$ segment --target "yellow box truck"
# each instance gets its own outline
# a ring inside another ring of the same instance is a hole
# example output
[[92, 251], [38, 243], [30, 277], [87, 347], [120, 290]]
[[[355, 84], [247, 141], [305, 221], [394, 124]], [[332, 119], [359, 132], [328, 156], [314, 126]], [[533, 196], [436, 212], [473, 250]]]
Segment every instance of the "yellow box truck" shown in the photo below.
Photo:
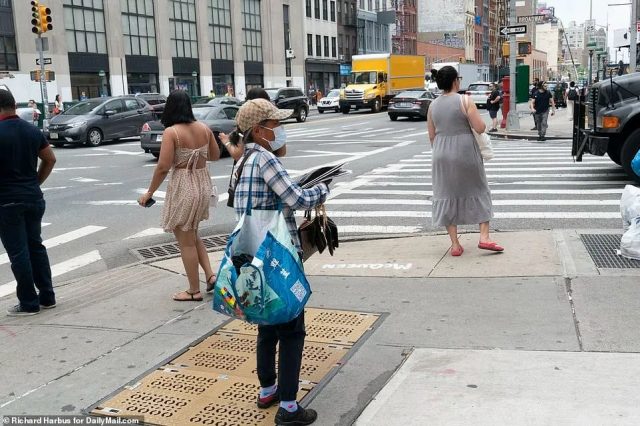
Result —
[[375, 54], [357, 55], [352, 57], [352, 69], [349, 85], [341, 92], [340, 109], [344, 114], [348, 114], [351, 109], [367, 108], [376, 113], [388, 105], [388, 101], [401, 91], [416, 89], [424, 89], [425, 69], [424, 57], [411, 55]]

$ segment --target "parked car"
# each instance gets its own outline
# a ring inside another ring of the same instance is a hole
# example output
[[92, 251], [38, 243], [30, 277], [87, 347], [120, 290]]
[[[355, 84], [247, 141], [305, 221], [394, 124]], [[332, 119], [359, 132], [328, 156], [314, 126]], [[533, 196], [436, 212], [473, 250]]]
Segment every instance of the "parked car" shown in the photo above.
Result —
[[287, 87], [283, 88], [269, 88], [265, 89], [274, 105], [281, 109], [293, 109], [294, 112], [291, 118], [295, 118], [299, 122], [305, 122], [309, 113], [308, 99], [300, 88]]
[[151, 106], [153, 111], [159, 118], [164, 110], [164, 107], [166, 103], [166, 98], [164, 95], [157, 93], [140, 93], [135, 95], [137, 98], [145, 100]]
[[79, 102], [51, 119], [48, 129], [44, 133], [48, 141], [54, 146], [58, 147], [68, 144], [85, 144], [89, 146], [98, 146], [106, 140], [117, 140], [122, 138], [139, 136], [144, 123], [153, 120], [155, 115], [151, 106], [145, 100], [132, 96], [122, 96], [107, 98], [95, 98]]
[[389, 117], [392, 121], [396, 121], [400, 117], [418, 118], [425, 119], [427, 118], [428, 109], [432, 101], [436, 99], [435, 95], [431, 92], [427, 90], [417, 90], [413, 91], [409, 91], [401, 92], [389, 101], [388, 112]]
[[467, 90], [465, 93], [470, 96], [471, 100], [475, 103], [477, 107], [482, 107], [486, 108], [487, 104], [487, 98], [491, 95], [490, 82], [477, 82], [469, 85]]
[[329, 92], [326, 97], [321, 98], [317, 104], [317, 108], [319, 113], [323, 113], [326, 111], [332, 111], [339, 112], [340, 110], [339, 104], [340, 96], [340, 89], [334, 89]]
[[208, 105], [212, 106], [225, 105], [232, 105], [241, 106], [243, 102], [238, 99], [234, 97], [228, 96], [220, 96], [213, 98], [204, 98], [198, 101], [193, 105]]
[[[213, 132], [220, 149], [221, 155], [228, 153], [218, 137], [219, 132], [228, 134], [233, 131], [236, 127], [235, 117], [240, 107], [233, 105], [219, 105], [215, 106], [207, 105], [193, 105], [193, 112], [196, 119], [206, 124]], [[157, 158], [159, 157], [164, 126], [158, 119], [144, 124], [142, 130], [140, 141], [141, 141], [141, 147], [146, 153], [150, 153]]]

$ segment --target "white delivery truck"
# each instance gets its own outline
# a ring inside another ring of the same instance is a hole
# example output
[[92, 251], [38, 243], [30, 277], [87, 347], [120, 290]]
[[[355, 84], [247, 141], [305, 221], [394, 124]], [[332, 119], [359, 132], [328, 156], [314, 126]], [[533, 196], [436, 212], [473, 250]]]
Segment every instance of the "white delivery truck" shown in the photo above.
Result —
[[477, 64], [454, 62], [445, 62], [441, 63], [436, 63], [432, 64], [431, 69], [439, 70], [446, 66], [453, 66], [457, 71], [459, 76], [462, 77], [460, 88], [460, 92], [466, 91], [469, 85], [481, 81], [487, 81], [488, 76], [485, 76], [483, 71], [483, 66]]

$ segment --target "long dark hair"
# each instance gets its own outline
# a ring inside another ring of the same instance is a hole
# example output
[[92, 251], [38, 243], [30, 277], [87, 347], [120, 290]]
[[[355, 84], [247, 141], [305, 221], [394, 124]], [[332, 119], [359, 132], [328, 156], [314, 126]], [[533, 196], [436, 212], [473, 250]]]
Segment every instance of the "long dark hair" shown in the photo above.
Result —
[[175, 90], [168, 96], [161, 119], [162, 124], [166, 127], [172, 126], [175, 124], [196, 122], [196, 120], [193, 114], [191, 102], [190, 98], [186, 92], [181, 90]]
[[437, 71], [435, 78], [437, 85], [439, 89], [447, 92], [452, 90], [454, 82], [458, 77], [458, 72], [454, 67], [450, 66], [445, 66]]

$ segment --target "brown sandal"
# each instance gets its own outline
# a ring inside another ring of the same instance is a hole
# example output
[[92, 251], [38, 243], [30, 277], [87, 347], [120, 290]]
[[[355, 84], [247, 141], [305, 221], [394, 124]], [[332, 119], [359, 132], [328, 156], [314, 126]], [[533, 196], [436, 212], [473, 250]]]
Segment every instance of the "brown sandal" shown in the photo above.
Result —
[[217, 279], [217, 275], [216, 274], [212, 274], [207, 280], [206, 283], [206, 292], [209, 293], [213, 291]]
[[[175, 301], [203, 301], [200, 290], [193, 293], [192, 294], [189, 290], [185, 290], [185, 291], [178, 293], [174, 294], [173, 299]], [[189, 298], [183, 298], [178, 296], [182, 294], [185, 294], [189, 296]], [[201, 295], [197, 297], [196, 296], [196, 295]]]

